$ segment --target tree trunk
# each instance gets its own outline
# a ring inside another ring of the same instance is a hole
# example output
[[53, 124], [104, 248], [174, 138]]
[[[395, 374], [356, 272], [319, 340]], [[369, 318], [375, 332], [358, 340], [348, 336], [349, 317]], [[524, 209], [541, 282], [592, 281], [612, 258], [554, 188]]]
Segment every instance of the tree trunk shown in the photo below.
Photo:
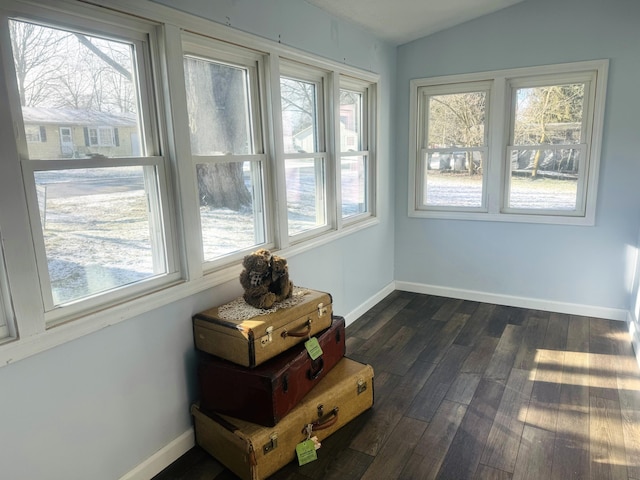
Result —
[[216, 208], [228, 208], [237, 212], [244, 207], [251, 205], [252, 201], [251, 194], [245, 185], [243, 178], [242, 163], [197, 164], [197, 169], [198, 187], [201, 206], [210, 206]]

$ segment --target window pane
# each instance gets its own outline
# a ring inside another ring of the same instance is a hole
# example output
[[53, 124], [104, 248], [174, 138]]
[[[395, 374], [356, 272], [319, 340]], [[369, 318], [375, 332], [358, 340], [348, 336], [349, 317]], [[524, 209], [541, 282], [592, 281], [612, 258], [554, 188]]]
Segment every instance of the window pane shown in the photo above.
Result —
[[[154, 232], [159, 226], [153, 224], [147, 199], [151, 194], [145, 187], [145, 173], [150, 179], [155, 177], [154, 167], [121, 167], [35, 172], [35, 179], [44, 237], [48, 269], [52, 290], [54, 305], [63, 304], [145, 279], [166, 272], [166, 259], [153, 253], [165, 251], [163, 246], [154, 245], [158, 237]], [[151, 203], [159, 201], [152, 198]]]
[[[79, 33], [11, 20], [9, 25], [25, 130], [28, 138], [28, 154], [31, 159], [83, 158], [99, 155], [114, 157], [141, 155], [142, 145], [134, 60], [134, 45]], [[39, 127], [40, 141], [34, 141], [34, 127]], [[103, 128], [105, 133], [99, 133], [99, 128]]]
[[317, 136], [318, 128], [317, 121], [318, 121], [316, 84], [308, 82], [286, 78], [281, 78], [280, 84], [281, 88], [283, 135], [285, 153], [305, 153], [318, 152], [318, 141]]
[[511, 150], [511, 172], [509, 188], [509, 207], [521, 209], [576, 210], [577, 206], [578, 186], [578, 174], [580, 162], [580, 150], [574, 149], [526, 150]]
[[585, 83], [560, 85], [529, 88], [516, 88], [516, 104], [513, 145], [564, 144], [581, 144], [581, 137]]
[[355, 156], [353, 157], [343, 157], [341, 161], [342, 204], [342, 212], [343, 218], [363, 213], [367, 211], [367, 200], [366, 196], [367, 176], [367, 160], [365, 156]]
[[433, 95], [429, 97], [428, 108], [428, 148], [468, 147], [485, 146], [485, 114], [486, 92], [470, 92], [466, 93], [439, 95]]
[[247, 69], [217, 62], [186, 56], [184, 61], [186, 90], [192, 153], [196, 155], [248, 154], [254, 154], [251, 127], [251, 112], [249, 84], [249, 75]]
[[467, 152], [433, 153], [427, 154], [424, 168], [425, 176], [425, 188], [423, 201], [426, 206], [451, 207], [481, 207], [483, 198], [483, 167], [485, 162], [482, 151], [468, 151]]
[[340, 151], [343, 152], [363, 150], [362, 141], [362, 93], [345, 90], [340, 90]]
[[196, 165], [200, 203], [200, 214], [204, 260], [209, 261], [230, 253], [266, 242], [264, 209], [262, 202], [262, 175], [260, 162], [229, 162], [225, 163], [209, 163]]
[[325, 190], [325, 172], [324, 159], [291, 159], [285, 160], [289, 235], [294, 235], [316, 227], [326, 225], [326, 210], [324, 194]]

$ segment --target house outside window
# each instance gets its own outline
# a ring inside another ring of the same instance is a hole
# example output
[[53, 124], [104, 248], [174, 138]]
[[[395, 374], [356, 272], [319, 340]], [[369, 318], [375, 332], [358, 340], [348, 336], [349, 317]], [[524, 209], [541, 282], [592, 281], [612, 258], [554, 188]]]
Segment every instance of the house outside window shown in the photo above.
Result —
[[596, 193], [608, 63], [604, 60], [416, 80], [411, 80], [411, 146], [412, 156], [409, 195], [409, 216], [548, 223], [594, 224]]

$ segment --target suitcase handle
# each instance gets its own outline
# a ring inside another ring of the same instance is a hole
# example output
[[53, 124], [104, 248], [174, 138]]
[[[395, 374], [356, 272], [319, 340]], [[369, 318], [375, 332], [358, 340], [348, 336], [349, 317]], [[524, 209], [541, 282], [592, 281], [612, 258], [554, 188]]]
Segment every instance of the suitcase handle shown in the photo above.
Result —
[[308, 319], [305, 325], [304, 330], [305, 331], [297, 332], [289, 332], [285, 329], [281, 334], [282, 338], [286, 338], [287, 336], [294, 337], [304, 337], [308, 336], [311, 331], [311, 319]]
[[[338, 419], [339, 407], [335, 407], [331, 412], [321, 419], [311, 424], [311, 432], [326, 429], [331, 427], [337, 423]], [[302, 429], [302, 433], [307, 433], [307, 429], [306, 427]]]
[[[307, 372], [308, 379], [312, 381], [317, 379], [323, 371], [324, 365], [323, 359], [319, 357], [319, 368], [314, 372], [313, 372], [311, 367]], [[313, 367], [313, 362], [312, 365]]]

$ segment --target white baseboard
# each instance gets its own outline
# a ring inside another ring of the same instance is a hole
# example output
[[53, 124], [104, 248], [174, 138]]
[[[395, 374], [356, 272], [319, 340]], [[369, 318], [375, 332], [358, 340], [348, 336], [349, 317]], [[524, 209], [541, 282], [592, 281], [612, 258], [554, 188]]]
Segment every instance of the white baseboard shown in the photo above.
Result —
[[191, 428], [185, 432], [132, 470], [120, 478], [120, 480], [149, 480], [170, 465], [181, 456], [195, 446], [195, 436], [193, 428]]
[[408, 282], [395, 281], [396, 289], [412, 292], [489, 303], [554, 312], [622, 321], [627, 321], [627, 310], [546, 300], [534, 298], [495, 294], [484, 292]]
[[350, 312], [345, 315], [345, 321], [346, 327], [352, 323], [396, 289], [395, 282], [391, 282], [381, 290]]

